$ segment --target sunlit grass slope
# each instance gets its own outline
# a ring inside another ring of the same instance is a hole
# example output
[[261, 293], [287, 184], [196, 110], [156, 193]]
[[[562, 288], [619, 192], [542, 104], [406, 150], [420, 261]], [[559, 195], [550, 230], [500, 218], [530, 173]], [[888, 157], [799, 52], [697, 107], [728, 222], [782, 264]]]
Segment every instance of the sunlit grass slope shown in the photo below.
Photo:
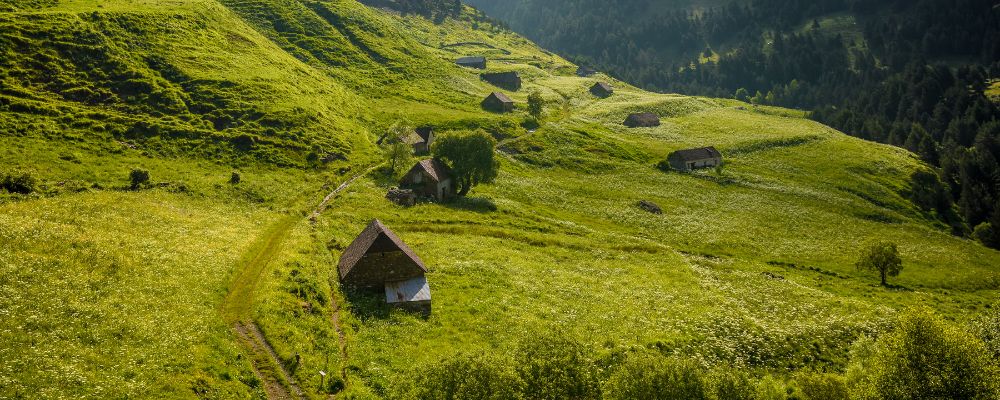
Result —
[[[370, 218], [380, 218], [404, 237], [430, 266], [435, 314], [427, 321], [400, 314], [373, 314], [369, 304], [355, 305], [349, 360], [360, 382], [378, 395], [401, 392], [425, 364], [458, 352], [509, 352], [525, 337], [540, 331], [563, 331], [611, 354], [633, 346], [657, 348], [666, 353], [691, 356], [712, 364], [732, 364], [778, 371], [812, 368], [842, 369], [849, 344], [862, 334], [882, 331], [895, 311], [922, 303], [961, 321], [992, 303], [1000, 286], [1000, 254], [953, 235], [906, 200], [909, 175], [925, 167], [907, 151], [854, 139], [804, 118], [801, 112], [752, 106], [734, 101], [649, 94], [615, 81], [618, 91], [609, 99], [596, 99], [586, 91], [592, 83], [608, 77], [577, 78], [560, 62], [500, 33], [454, 29], [415, 19], [400, 19], [400, 24], [421, 35], [428, 48], [439, 42], [478, 42], [525, 57], [498, 62], [497, 70], [517, 70], [529, 78], [525, 89], [513, 96], [520, 102], [534, 89], [548, 100], [546, 122], [539, 131], [502, 141], [503, 173], [495, 185], [476, 188], [472, 198], [458, 204], [399, 208], [382, 199], [386, 186], [380, 178], [353, 188], [341, 207], [326, 216], [324, 230], [345, 246]], [[854, 268], [859, 249], [875, 238], [899, 242], [906, 267], [892, 291], [877, 286], [877, 278]], [[713, 144], [727, 157], [725, 170], [685, 174], [660, 171], [654, 166], [672, 150]], [[626, 129], [621, 123], [629, 112], [652, 111], [664, 117], [661, 128]], [[652, 200], [664, 208], [664, 215], [650, 215], [635, 205], [640, 200]]]

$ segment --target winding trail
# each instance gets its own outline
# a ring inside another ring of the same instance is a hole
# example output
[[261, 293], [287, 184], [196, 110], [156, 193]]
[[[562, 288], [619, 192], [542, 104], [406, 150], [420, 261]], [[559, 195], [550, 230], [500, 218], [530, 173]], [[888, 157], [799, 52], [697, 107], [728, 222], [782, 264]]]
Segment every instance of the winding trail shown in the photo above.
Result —
[[[225, 322], [233, 326], [234, 332], [246, 349], [254, 371], [263, 383], [268, 400], [288, 400], [307, 399], [306, 394], [300, 387], [293, 374], [289, 372], [252, 318], [252, 311], [256, 290], [265, 272], [277, 254], [288, 234], [302, 219], [299, 213], [290, 213], [271, 226], [251, 247], [240, 259], [232, 282], [220, 308], [220, 312]], [[309, 217], [310, 223], [315, 223], [320, 215], [339, 194], [355, 181], [379, 166], [376, 165], [348, 179], [327, 195], [312, 212]], [[346, 337], [340, 325], [340, 307], [334, 300], [331, 307], [331, 321], [338, 335], [338, 342], [342, 362], [347, 358]], [[345, 386], [347, 385], [346, 368], [341, 367], [340, 374]]]

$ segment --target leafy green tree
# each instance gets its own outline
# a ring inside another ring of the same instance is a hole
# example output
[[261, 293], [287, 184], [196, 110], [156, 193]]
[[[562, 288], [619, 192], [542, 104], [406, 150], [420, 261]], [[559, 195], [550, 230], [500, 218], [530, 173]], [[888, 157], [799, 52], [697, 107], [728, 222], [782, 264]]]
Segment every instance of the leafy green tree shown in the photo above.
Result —
[[383, 155], [389, 168], [388, 175], [395, 175], [400, 168], [405, 168], [414, 160], [412, 146], [404, 141], [405, 136], [406, 137], [414, 130], [407, 124], [399, 122], [392, 125], [388, 130], [384, 139], [381, 144]]
[[528, 101], [528, 110], [530, 115], [536, 120], [540, 119], [544, 109], [544, 100], [541, 95], [538, 91], [534, 91], [529, 94], [527, 101]]
[[898, 248], [896, 244], [888, 242], [875, 242], [863, 251], [859, 260], [855, 266], [860, 270], [874, 271], [879, 273], [881, 278], [881, 285], [887, 286], [887, 276], [895, 277], [899, 275], [903, 268], [902, 261], [899, 255]]
[[749, 93], [746, 88], [741, 87], [736, 90], [735, 95], [734, 94], [735, 99], [742, 101], [749, 101], [749, 97], [750, 97]]
[[458, 196], [465, 196], [475, 185], [492, 183], [498, 175], [500, 166], [495, 153], [496, 140], [492, 136], [481, 130], [469, 132], [452, 133], [436, 139], [433, 148], [433, 155], [449, 165], [457, 182]]
[[876, 399], [1000, 399], [1000, 388], [998, 382], [999, 371], [982, 341], [965, 331], [949, 324], [927, 309], [908, 311], [901, 316], [894, 331], [880, 338], [876, 343], [867, 338], [856, 344], [851, 353], [852, 358], [848, 371], [848, 383], [852, 398], [861, 400]]

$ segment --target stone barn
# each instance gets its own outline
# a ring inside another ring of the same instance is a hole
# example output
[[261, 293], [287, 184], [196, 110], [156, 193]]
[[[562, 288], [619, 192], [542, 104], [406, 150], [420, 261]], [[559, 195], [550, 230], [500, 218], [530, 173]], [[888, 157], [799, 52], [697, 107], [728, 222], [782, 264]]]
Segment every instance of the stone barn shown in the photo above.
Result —
[[384, 292], [387, 304], [423, 312], [429, 315], [431, 306], [431, 298], [429, 285], [425, 276], [427, 269], [422, 260], [392, 231], [376, 219], [371, 222], [343, 252], [338, 263], [338, 271], [342, 285], [353, 290], [360, 290]]
[[435, 159], [428, 159], [417, 162], [404, 176], [399, 183], [399, 187], [413, 190], [417, 196], [433, 198], [438, 201], [445, 201], [455, 196], [456, 190], [451, 170], [448, 166], [439, 160]]
[[590, 88], [590, 92], [594, 95], [598, 97], [605, 98], [611, 96], [614, 92], [613, 87], [607, 83], [603, 82], [597, 82]]
[[481, 104], [484, 109], [496, 112], [500, 112], [502, 113], [514, 111], [514, 102], [505, 94], [498, 92], [493, 92], [485, 98]]
[[713, 147], [708, 147], [680, 150], [669, 154], [667, 160], [671, 167], [677, 170], [684, 171], [689, 171], [701, 168], [713, 168], [722, 164], [722, 156], [720, 152]]
[[465, 67], [480, 69], [487, 69], [487, 61], [485, 57], [479, 56], [472, 56], [470, 57], [463, 57], [456, 60], [456, 64]]
[[643, 127], [655, 127], [660, 125], [660, 121], [658, 116], [652, 113], [635, 113], [629, 115], [623, 123], [626, 127], [632, 128]]
[[500, 72], [498, 73], [484, 73], [480, 75], [481, 79], [495, 86], [512, 91], [517, 91], [521, 89], [522, 85], [522, 80], [517, 72]]
[[597, 71], [592, 68], [585, 66], [579, 66], [576, 72], [577, 76], [582, 77], [588, 77], [593, 75], [597, 73]]
[[414, 145], [414, 149], [415, 153], [421, 154], [425, 154], [430, 152], [433, 142], [435, 138], [433, 128], [429, 126], [425, 126], [416, 128], [415, 135], [421, 139], [421, 141]]

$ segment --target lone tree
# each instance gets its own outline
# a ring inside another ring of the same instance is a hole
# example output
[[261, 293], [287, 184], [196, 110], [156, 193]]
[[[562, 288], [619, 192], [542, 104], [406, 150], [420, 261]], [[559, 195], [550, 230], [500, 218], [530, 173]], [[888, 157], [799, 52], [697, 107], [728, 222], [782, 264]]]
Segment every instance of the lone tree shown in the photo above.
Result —
[[466, 196], [474, 185], [493, 182], [499, 173], [499, 162], [495, 156], [496, 141], [492, 136], [481, 130], [471, 132], [453, 133], [437, 139], [433, 147], [433, 156], [449, 164], [457, 184], [459, 196]]
[[855, 265], [859, 270], [876, 271], [880, 273], [882, 286], [887, 286], [887, 276], [897, 277], [903, 268], [896, 243], [886, 242], [876, 242], [863, 251], [859, 260]]
[[528, 97], [528, 109], [529, 113], [534, 119], [538, 120], [541, 116], [543, 112], [544, 104], [544, 100], [541, 95], [538, 91], [533, 91]]
[[413, 148], [403, 140], [413, 129], [405, 123], [397, 122], [390, 127], [381, 145], [384, 156], [389, 166], [389, 175], [395, 175], [399, 168], [404, 168], [413, 161]]

